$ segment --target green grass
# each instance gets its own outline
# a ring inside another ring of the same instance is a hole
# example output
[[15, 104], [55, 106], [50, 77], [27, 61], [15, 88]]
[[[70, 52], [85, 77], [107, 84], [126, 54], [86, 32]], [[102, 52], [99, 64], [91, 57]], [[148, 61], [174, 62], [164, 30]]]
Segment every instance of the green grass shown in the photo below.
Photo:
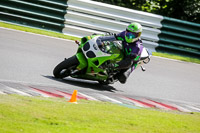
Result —
[[72, 40], [79, 40], [81, 39], [76, 37], [70, 36], [64, 35], [64, 34], [51, 31], [50, 31], [39, 29], [29, 27], [25, 27], [17, 25], [5, 23], [4, 22], [0, 22], [0, 27], [2, 27], [18, 30], [28, 32], [39, 34], [43, 35], [47, 35], [48, 36], [60, 38]]
[[152, 55], [154, 56], [165, 57], [166, 58], [178, 60], [182, 61], [195, 63], [200, 64], [200, 59], [187, 57], [179, 56], [170, 54], [164, 53], [153, 52]]
[[68, 103], [66, 99], [54, 98], [32, 97], [26, 97], [14, 95], [0, 95], [0, 133], [16, 133], [20, 132], [31, 133], [146, 133], [144, 132], [153, 133], [200, 133], [200, 114], [198, 113], [165, 112], [164, 111], [141, 109], [133, 109], [125, 107], [115, 104], [104, 102], [98, 102], [82, 100], [78, 101], [78, 104]]
[[[50, 31], [38, 29], [27, 27], [25, 27], [17, 25], [10, 24], [2, 22], [0, 22], [0, 27], [3, 27], [13, 29], [20, 30], [22, 31], [34, 33], [44, 35], [60, 38], [72, 40], [80, 40], [80, 38], [75, 37], [71, 36], [63, 35], [65, 34]], [[157, 56], [173, 59], [189, 62], [191, 62], [200, 64], [200, 59], [195, 58], [185, 57], [174, 55], [169, 54], [165, 53], [161, 53], [155, 52], [154, 51], [153, 56]]]

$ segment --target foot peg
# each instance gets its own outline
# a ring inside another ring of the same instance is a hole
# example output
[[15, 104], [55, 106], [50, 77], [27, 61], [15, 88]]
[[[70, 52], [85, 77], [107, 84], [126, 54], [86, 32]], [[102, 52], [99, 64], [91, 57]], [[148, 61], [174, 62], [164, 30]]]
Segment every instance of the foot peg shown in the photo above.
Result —
[[142, 65], [141, 67], [142, 71], [146, 71], [146, 70]]

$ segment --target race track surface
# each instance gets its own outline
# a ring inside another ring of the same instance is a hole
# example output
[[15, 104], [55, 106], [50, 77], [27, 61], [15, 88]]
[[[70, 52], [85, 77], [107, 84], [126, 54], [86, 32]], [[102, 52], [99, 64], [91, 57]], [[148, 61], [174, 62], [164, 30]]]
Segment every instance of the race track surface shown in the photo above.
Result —
[[[157, 101], [164, 101], [192, 106], [198, 111], [200, 103], [200, 64], [189, 63], [178, 61], [155, 57], [152, 57], [150, 63], [145, 66], [147, 72], [142, 72], [140, 68], [134, 71], [129, 78], [126, 84], [115, 83], [115, 84], [108, 86], [101, 86], [96, 82], [67, 78], [63, 80], [57, 80], [53, 78], [52, 72], [55, 66], [65, 58], [67, 58], [75, 54], [78, 46], [74, 42], [67, 40], [53, 38], [24, 32], [0, 28], [0, 93], [5, 94], [7, 89], [12, 88], [19, 89], [26, 88], [25, 86], [32, 88], [39, 88], [42, 90], [55, 88], [72, 93], [75, 89], [81, 92], [96, 98], [106, 96], [106, 98], [120, 96], [133, 97], [136, 99], [153, 99]], [[114, 101], [119, 103], [123, 103], [119, 99], [123, 98], [117, 98], [117, 100], [110, 98], [110, 101]]]

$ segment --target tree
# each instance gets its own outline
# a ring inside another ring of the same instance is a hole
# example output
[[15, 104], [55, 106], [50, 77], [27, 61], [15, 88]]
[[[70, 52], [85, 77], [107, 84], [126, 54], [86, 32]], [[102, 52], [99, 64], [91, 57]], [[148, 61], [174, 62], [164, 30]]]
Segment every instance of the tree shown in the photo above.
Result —
[[200, 23], [200, 0], [94, 0], [97, 1], [115, 5], [124, 7], [137, 10], [153, 13], [158, 14], [164, 16], [170, 17], [193, 22]]

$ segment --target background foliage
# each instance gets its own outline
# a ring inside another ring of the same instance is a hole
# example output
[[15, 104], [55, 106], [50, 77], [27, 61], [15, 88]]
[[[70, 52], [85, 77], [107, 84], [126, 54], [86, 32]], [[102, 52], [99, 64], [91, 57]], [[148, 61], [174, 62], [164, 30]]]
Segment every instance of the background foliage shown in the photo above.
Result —
[[158, 14], [164, 16], [175, 18], [179, 19], [193, 22], [200, 23], [200, 0], [95, 0], [93, 1], [97, 1], [115, 5], [124, 7], [137, 10], [153, 13]]

